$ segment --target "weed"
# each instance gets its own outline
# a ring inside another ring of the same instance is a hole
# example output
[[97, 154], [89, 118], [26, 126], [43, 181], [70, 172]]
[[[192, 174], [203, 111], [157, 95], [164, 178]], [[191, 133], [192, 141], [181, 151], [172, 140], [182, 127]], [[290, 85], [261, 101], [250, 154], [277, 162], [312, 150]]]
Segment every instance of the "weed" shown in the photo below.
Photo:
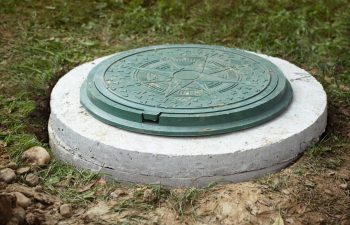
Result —
[[[149, 210], [159, 206], [162, 202], [165, 202], [168, 197], [170, 193], [170, 191], [160, 184], [156, 185], [154, 185], [142, 186], [136, 189], [134, 193], [132, 198], [121, 201], [116, 204], [114, 208], [115, 211], [119, 212], [123, 211], [127, 209], [146, 210]], [[144, 197], [145, 191], [149, 191], [150, 190], [151, 194], [150, 192], [151, 197], [148, 199], [144, 199]]]
[[331, 152], [332, 150], [332, 148], [328, 146], [324, 146], [320, 144], [315, 144], [315, 145], [309, 148], [306, 152], [310, 157], [315, 158], [322, 157], [326, 155], [326, 154]]
[[333, 158], [332, 158], [326, 161], [325, 163], [325, 167], [330, 169], [335, 170], [342, 166], [344, 162], [345, 161], [341, 158], [337, 157]]
[[258, 180], [258, 183], [262, 185], [265, 185], [269, 191], [279, 191], [285, 187], [286, 187], [288, 180], [288, 176], [269, 175], [268, 175]]
[[54, 160], [54, 161], [50, 163], [46, 169], [41, 171], [39, 174], [41, 178], [41, 184], [50, 192], [57, 195], [62, 199], [68, 202], [79, 204], [85, 204], [90, 201], [96, 198], [95, 191], [94, 187], [83, 192], [79, 192], [79, 188], [84, 186], [96, 179], [97, 174], [86, 170], [78, 170], [73, 167], [69, 165], [63, 164]]
[[171, 191], [170, 199], [171, 205], [174, 211], [179, 215], [183, 216], [188, 209], [192, 211], [194, 210], [195, 204], [195, 203], [200, 195], [204, 191], [201, 189], [193, 188], [189, 188], [182, 192]]
[[152, 202], [154, 204], [159, 204], [166, 199], [167, 199], [170, 194], [170, 193], [169, 189], [166, 188], [160, 184], [156, 185], [151, 185], [148, 187], [152, 192], [152, 193], [154, 196], [154, 198]]

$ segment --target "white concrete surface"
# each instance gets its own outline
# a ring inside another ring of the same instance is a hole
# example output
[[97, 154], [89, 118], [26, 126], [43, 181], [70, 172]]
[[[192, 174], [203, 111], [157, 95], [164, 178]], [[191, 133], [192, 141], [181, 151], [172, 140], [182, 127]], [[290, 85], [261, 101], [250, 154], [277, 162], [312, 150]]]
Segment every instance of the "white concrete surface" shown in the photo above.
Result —
[[91, 69], [104, 57], [77, 67], [61, 78], [54, 88], [51, 95], [51, 113], [49, 125], [50, 144], [54, 154], [57, 158], [81, 168], [85, 168], [100, 172], [120, 181], [143, 183], [159, 183], [172, 186], [200, 186], [207, 185], [213, 182], [243, 181], [259, 177], [267, 173], [278, 171], [298, 158], [305, 148], [315, 142], [325, 130], [327, 117], [327, 104], [326, 95], [320, 83], [304, 70], [286, 61], [276, 58], [260, 55], [266, 58], [279, 67], [291, 83], [294, 92], [293, 101], [289, 108], [280, 116], [262, 125], [245, 130], [221, 135], [202, 137], [170, 137], [154, 136], [130, 132], [107, 125], [90, 116], [80, 103], [80, 87]]

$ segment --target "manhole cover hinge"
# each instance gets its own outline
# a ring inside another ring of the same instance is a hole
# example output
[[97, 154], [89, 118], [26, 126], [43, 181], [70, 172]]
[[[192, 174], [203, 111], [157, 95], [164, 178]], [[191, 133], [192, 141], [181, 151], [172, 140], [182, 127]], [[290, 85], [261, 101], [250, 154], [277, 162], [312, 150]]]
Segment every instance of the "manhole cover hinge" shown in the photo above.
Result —
[[142, 115], [142, 121], [144, 122], [159, 123], [159, 117], [161, 113], [159, 112], [143, 112]]

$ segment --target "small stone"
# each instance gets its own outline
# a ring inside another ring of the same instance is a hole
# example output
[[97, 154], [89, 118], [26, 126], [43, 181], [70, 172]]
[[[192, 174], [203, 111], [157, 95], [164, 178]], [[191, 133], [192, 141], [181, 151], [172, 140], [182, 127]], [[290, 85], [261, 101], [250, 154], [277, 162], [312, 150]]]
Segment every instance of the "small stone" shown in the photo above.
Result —
[[14, 170], [17, 169], [17, 164], [15, 162], [11, 162], [7, 164], [6, 167]]
[[340, 185], [340, 189], [341, 188], [345, 190], [348, 188], [348, 184], [346, 183], [344, 183]]
[[20, 175], [27, 173], [30, 169], [30, 167], [21, 167], [17, 169], [16, 172], [19, 176]]
[[62, 206], [61, 204], [59, 211], [62, 216], [67, 218], [71, 216], [72, 214], [72, 208], [70, 204], [63, 204]]
[[21, 207], [17, 207], [13, 209], [13, 217], [14, 217], [18, 220], [19, 224], [22, 224], [24, 222], [26, 215], [25, 210]]
[[151, 189], [147, 189], [144, 191], [143, 200], [144, 202], [148, 202], [149, 203], [153, 201], [154, 201], [155, 197], [154, 194]]
[[27, 163], [37, 165], [44, 165], [48, 164], [51, 158], [49, 154], [45, 148], [39, 146], [35, 146], [25, 151], [22, 156], [22, 160], [23, 160]]
[[21, 193], [19, 192], [13, 192], [12, 195], [13, 193], [16, 197], [16, 201], [17, 205], [25, 209], [29, 206], [30, 206], [32, 202], [31, 199], [30, 199]]
[[28, 184], [33, 187], [34, 186], [35, 186], [39, 183], [39, 179], [37, 175], [30, 173], [32, 174], [28, 174], [25, 179]]
[[10, 183], [14, 181], [16, 179], [16, 175], [14, 171], [15, 170], [13, 170], [9, 168], [5, 168], [0, 171], [0, 180], [6, 182], [6, 183]]

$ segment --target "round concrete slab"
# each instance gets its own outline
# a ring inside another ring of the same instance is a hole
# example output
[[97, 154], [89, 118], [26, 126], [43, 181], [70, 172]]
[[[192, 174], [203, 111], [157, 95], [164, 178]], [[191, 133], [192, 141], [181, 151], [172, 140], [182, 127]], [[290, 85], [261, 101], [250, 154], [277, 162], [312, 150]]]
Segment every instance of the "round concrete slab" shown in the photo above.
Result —
[[327, 112], [327, 104], [326, 95], [321, 85], [309, 73], [284, 60], [259, 54], [273, 63], [282, 71], [293, 87], [293, 101], [289, 108], [280, 116], [262, 125], [242, 131], [219, 135], [200, 137], [174, 137], [154, 136], [126, 131], [103, 123], [92, 117], [80, 104], [80, 88], [92, 68], [98, 63], [111, 56], [104, 57], [77, 67], [61, 78], [52, 91], [51, 100], [51, 113], [49, 125], [50, 144], [54, 154], [57, 158], [81, 168], [90, 169], [112, 177], [117, 180], [122, 181], [142, 183], [160, 183], [171, 186], [201, 186], [216, 182], [238, 182], [256, 178], [265, 174], [280, 170], [298, 158], [305, 148], [315, 142], [324, 131], [326, 126]]

